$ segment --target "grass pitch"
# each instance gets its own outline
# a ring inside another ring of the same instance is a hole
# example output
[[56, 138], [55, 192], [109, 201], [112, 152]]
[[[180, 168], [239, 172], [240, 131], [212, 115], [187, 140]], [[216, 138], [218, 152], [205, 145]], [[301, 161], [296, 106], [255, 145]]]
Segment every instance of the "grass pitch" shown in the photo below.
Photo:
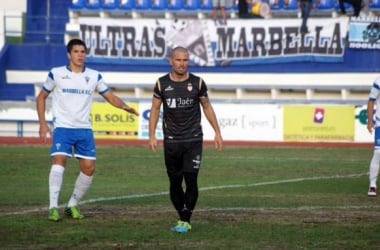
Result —
[[[193, 231], [185, 234], [172, 233], [169, 228], [176, 223], [177, 217], [168, 197], [168, 181], [165, 170], [162, 149], [155, 153], [150, 152], [147, 146], [98, 146], [97, 167], [93, 184], [80, 206], [82, 211], [87, 217], [79, 222], [64, 216], [62, 221], [55, 223], [47, 220], [48, 198], [48, 177], [51, 165], [48, 146], [10, 146], [0, 145], [0, 249], [380, 249], [380, 197], [370, 198], [366, 196], [368, 185], [368, 167], [373, 148], [273, 147], [266, 146], [244, 147], [227, 147], [219, 153], [209, 146], [205, 147], [199, 179], [200, 195], [192, 220]], [[60, 198], [61, 203], [60, 212], [63, 217], [63, 208], [71, 193], [79, 170], [76, 160], [70, 159], [65, 171], [63, 186]]]

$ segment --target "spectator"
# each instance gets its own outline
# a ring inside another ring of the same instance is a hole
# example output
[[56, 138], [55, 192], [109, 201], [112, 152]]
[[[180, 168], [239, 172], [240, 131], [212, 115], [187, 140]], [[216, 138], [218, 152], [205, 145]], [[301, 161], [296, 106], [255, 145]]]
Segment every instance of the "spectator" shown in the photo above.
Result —
[[357, 17], [359, 16], [362, 5], [362, 0], [339, 0], [339, 5], [341, 12], [342, 15], [346, 15], [346, 12], [345, 5], [343, 4], [347, 3], [351, 4], [354, 10], [354, 16]]
[[252, 5], [255, 3], [257, 3], [256, 0], [253, 4], [252, 0], [239, 0], [238, 3], [238, 12], [239, 18], [245, 18], [243, 19], [250, 18], [261, 18], [263, 17], [259, 14], [261, 13], [253, 13], [250, 11], [248, 10], [252, 9]]
[[361, 8], [360, 13], [360, 15], [365, 16], [369, 16], [370, 14], [370, 10], [371, 0], [362, 0]]
[[227, 23], [226, 18], [227, 18], [226, 11], [226, 0], [213, 0], [213, 5], [212, 16], [215, 23], [216, 25], [217, 23], [217, 19], [218, 9], [220, 9], [221, 17], [222, 17], [221, 24], [225, 25]]
[[307, 26], [307, 22], [311, 11], [312, 5], [312, 0], [300, 0], [300, 4], [301, 14], [302, 21], [300, 29], [301, 34], [305, 34], [309, 33], [309, 31]]

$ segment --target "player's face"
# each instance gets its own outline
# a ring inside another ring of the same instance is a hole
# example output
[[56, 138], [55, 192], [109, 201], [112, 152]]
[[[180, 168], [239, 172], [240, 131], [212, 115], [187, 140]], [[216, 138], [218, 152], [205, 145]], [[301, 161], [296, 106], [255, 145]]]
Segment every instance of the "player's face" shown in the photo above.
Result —
[[74, 45], [72, 49], [68, 55], [70, 61], [70, 65], [76, 67], [80, 68], [83, 67], [85, 60], [86, 54], [85, 47], [81, 45]]
[[173, 73], [174, 73], [181, 76], [186, 74], [187, 72], [188, 65], [189, 61], [189, 57], [188, 53], [179, 51], [177, 51], [172, 55], [171, 60], [172, 69]]

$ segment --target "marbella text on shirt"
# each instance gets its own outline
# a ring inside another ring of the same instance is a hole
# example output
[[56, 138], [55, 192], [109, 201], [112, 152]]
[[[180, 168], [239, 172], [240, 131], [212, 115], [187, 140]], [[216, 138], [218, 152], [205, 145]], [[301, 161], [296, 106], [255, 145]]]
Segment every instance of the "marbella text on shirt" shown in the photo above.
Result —
[[62, 89], [63, 94], [64, 93], [75, 94], [92, 95], [92, 91], [88, 89], [71, 89], [66, 88]]

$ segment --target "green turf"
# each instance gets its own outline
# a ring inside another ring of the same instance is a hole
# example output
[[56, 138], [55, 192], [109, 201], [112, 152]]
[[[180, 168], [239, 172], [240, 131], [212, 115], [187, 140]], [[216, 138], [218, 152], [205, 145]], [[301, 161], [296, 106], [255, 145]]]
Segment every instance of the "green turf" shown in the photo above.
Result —
[[[193, 230], [185, 235], [171, 232], [170, 227], [175, 224], [177, 217], [168, 197], [168, 182], [163, 161], [162, 148], [156, 153], [149, 152], [148, 146], [98, 146], [98, 158], [94, 182], [80, 207], [87, 218], [77, 222], [65, 216], [61, 222], [54, 223], [47, 220], [48, 194], [48, 177], [51, 165], [48, 146], [18, 146], [0, 145], [0, 184], [0, 249], [380, 249], [380, 197], [368, 198], [366, 194], [368, 186], [368, 166], [372, 152], [372, 148], [250, 147], [227, 147], [221, 152], [205, 146], [199, 181], [200, 192], [198, 203], [192, 219]], [[64, 182], [60, 199], [62, 206], [68, 201], [79, 170], [76, 160], [70, 159], [64, 175]], [[59, 210], [63, 217], [63, 207]]]

